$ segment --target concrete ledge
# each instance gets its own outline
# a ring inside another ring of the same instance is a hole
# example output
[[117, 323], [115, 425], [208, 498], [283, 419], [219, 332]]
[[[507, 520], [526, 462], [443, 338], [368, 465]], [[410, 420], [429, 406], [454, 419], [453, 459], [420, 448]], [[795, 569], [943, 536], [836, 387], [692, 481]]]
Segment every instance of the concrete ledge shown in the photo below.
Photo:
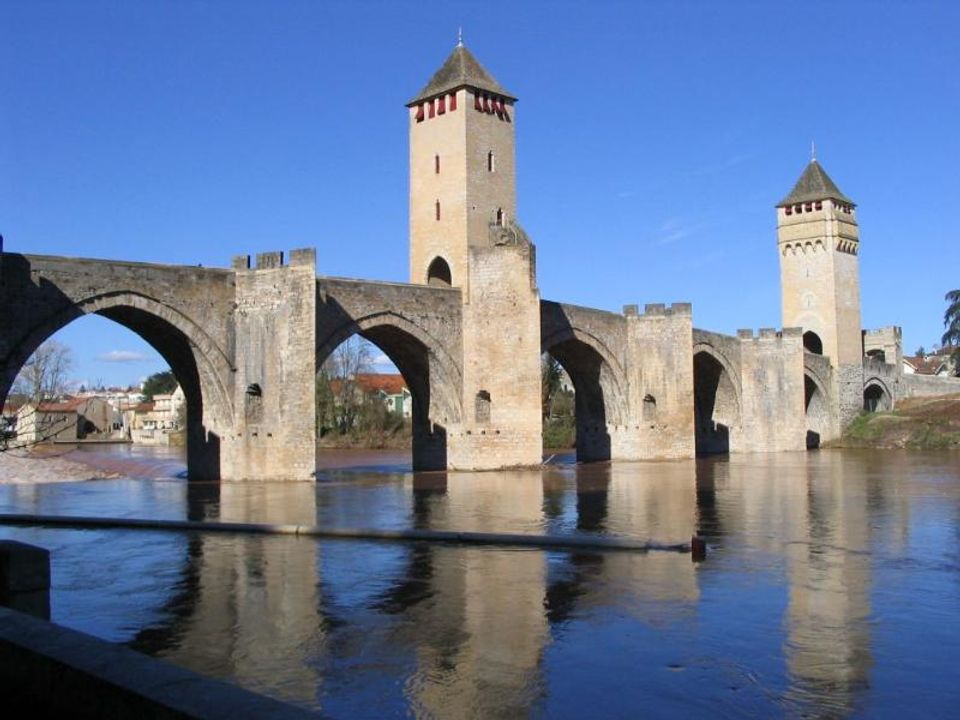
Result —
[[85, 634], [0, 607], [0, 686], [5, 690], [2, 705], [5, 717], [46, 716], [81, 718], [209, 719], [266, 718], [283, 720], [316, 717], [310, 712], [189, 671]]
[[7, 514], [0, 514], [0, 524], [55, 527], [208, 532], [303, 536], [323, 539], [364, 540], [395, 542], [433, 542], [468, 545], [512, 546], [539, 549], [569, 548], [617, 551], [648, 552], [655, 551], [691, 553], [691, 545], [683, 543], [666, 544], [613, 536], [568, 536], [410, 529], [404, 530], [337, 528], [301, 525], [224, 522], [158, 520], [150, 519]]

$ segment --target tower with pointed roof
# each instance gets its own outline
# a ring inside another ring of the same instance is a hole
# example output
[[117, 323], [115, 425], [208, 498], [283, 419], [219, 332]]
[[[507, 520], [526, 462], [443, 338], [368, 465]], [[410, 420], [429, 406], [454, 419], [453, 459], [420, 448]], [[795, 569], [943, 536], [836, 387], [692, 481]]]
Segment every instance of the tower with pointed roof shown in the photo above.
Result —
[[410, 129], [410, 282], [458, 288], [462, 311], [460, 320], [462, 384], [460, 421], [444, 429], [448, 437], [446, 466], [450, 468], [480, 468], [538, 464], [542, 461], [540, 299], [536, 284], [534, 247], [516, 221], [514, 128], [515, 100], [460, 42], [424, 88], [408, 104]]
[[503, 88], [460, 41], [421, 92], [408, 102], [410, 131], [410, 281], [416, 283], [445, 284], [460, 287], [469, 293], [469, 277], [467, 271], [467, 247], [488, 245], [491, 241], [491, 225], [509, 226], [516, 210], [514, 128], [516, 98]]
[[828, 357], [834, 370], [836, 397], [840, 407], [840, 419], [845, 422], [862, 407], [862, 345], [858, 257], [859, 237], [855, 203], [842, 192], [814, 157], [810, 161], [792, 190], [777, 206], [778, 247], [780, 258], [783, 326], [802, 327], [805, 350]]

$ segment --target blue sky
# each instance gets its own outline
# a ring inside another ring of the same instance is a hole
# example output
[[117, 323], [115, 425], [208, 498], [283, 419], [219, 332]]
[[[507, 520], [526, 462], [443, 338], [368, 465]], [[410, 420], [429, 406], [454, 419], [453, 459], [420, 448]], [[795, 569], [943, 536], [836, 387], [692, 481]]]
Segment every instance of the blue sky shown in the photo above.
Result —
[[[542, 296], [616, 311], [626, 303], [691, 301], [696, 326], [721, 331], [781, 325], [774, 206], [790, 189], [807, 162], [812, 138], [823, 167], [859, 206], [863, 325], [902, 324], [907, 352], [940, 340], [945, 291], [960, 286], [955, 208], [960, 197], [960, 4], [947, 2], [548, 2], [61, 2], [0, 0], [0, 228], [8, 251], [227, 267], [231, 255], [315, 245], [320, 275], [407, 280], [407, 117], [404, 106], [452, 51], [459, 25], [472, 52], [519, 101], [516, 113], [519, 219], [538, 247], [539, 285]], [[133, 334], [99, 317], [76, 321], [57, 337], [73, 347], [79, 380], [128, 383], [163, 367], [162, 360]]]

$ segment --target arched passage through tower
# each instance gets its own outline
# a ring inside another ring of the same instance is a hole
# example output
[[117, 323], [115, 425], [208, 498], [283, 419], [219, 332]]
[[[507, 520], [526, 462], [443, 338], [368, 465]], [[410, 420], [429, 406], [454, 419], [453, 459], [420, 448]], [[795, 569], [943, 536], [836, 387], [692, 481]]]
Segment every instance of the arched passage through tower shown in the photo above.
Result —
[[443, 257], [437, 256], [430, 263], [427, 273], [427, 284], [436, 287], [450, 287], [452, 284], [452, 274], [448, 263]]
[[879, 380], [875, 378], [865, 382], [863, 394], [863, 409], [867, 412], [878, 412], [891, 410], [893, 406], [891, 394], [884, 384]]
[[823, 353], [823, 344], [819, 335], [812, 331], [805, 331], [802, 336], [803, 344], [805, 350], [815, 354], [822, 355]]
[[222, 378], [229, 376], [229, 362], [198, 326], [173, 309], [146, 296], [131, 292], [122, 291], [101, 294], [70, 304], [57, 313], [22, 319], [22, 336], [10, 346], [6, 355], [0, 359], [0, 406], [5, 401], [20, 370], [38, 348], [59, 331], [80, 317], [92, 314], [114, 321], [139, 336], [160, 355], [172, 371], [184, 394], [186, 402], [187, 469], [190, 480], [220, 479], [220, 441], [223, 428], [229, 427], [232, 416], [232, 406]]
[[829, 437], [830, 429], [830, 409], [826, 392], [820, 380], [807, 371], [804, 376], [805, 401], [806, 439], [806, 449], [814, 449], [819, 448], [822, 442]]
[[412, 323], [392, 313], [384, 313], [354, 320], [327, 334], [320, 341], [317, 352], [317, 371], [319, 375], [324, 364], [341, 345], [354, 337], [359, 337], [378, 347], [395, 366], [402, 376], [411, 396], [412, 463], [414, 470], [441, 470], [447, 468], [447, 426], [460, 422], [459, 374], [449, 359], [441, 354], [437, 343]]
[[574, 389], [574, 405], [577, 460], [581, 462], [610, 460], [612, 453], [612, 440], [609, 430], [625, 423], [626, 411], [625, 385], [614, 362], [601, 344], [583, 333], [571, 329], [543, 340], [542, 349], [559, 363], [570, 378]]
[[706, 348], [695, 350], [693, 360], [694, 370], [693, 374], [695, 417], [695, 445], [697, 455], [725, 454], [731, 451], [731, 438], [735, 440], [741, 425], [740, 397], [728, 363], [718, 353]]

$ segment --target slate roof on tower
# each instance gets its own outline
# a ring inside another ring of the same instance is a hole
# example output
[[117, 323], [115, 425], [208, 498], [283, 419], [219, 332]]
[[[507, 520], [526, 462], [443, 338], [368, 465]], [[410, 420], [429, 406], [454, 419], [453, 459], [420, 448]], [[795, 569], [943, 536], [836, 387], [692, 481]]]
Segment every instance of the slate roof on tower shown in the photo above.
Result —
[[407, 103], [408, 107], [440, 94], [464, 87], [477, 88], [510, 100], [517, 99], [504, 89], [462, 44], [458, 44], [444, 63], [418, 95]]
[[792, 190], [776, 207], [782, 207], [795, 204], [827, 199], [834, 199], [855, 206], [854, 202], [844, 195], [820, 165], [816, 159], [812, 159], [807, 166]]

